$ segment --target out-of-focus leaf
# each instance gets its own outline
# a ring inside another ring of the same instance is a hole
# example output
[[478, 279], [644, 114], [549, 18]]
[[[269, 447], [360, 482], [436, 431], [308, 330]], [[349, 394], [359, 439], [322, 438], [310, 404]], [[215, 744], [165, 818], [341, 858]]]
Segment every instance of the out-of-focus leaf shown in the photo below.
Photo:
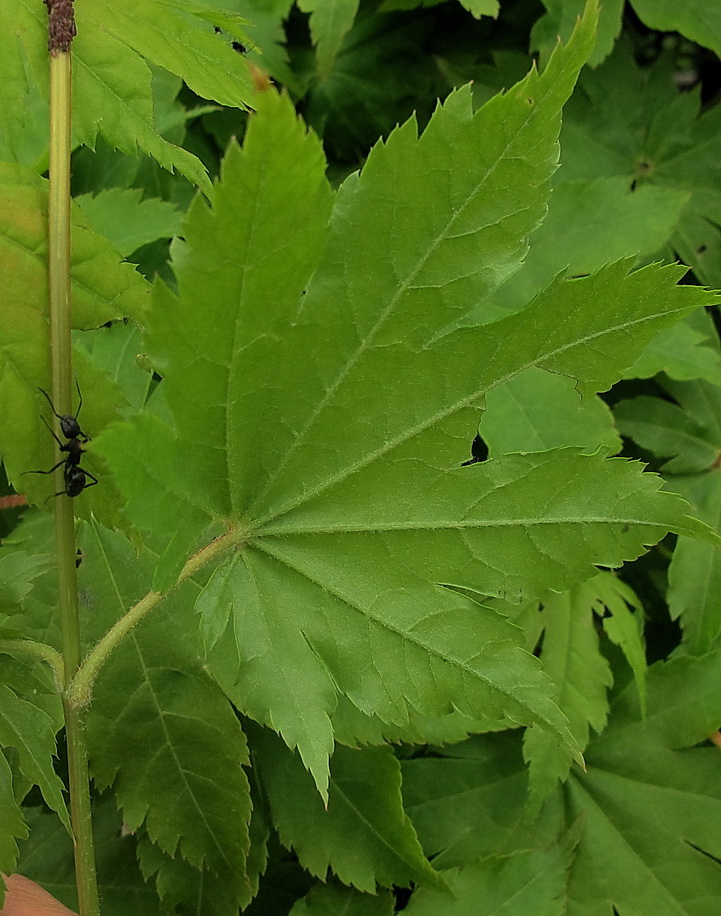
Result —
[[48, 570], [54, 559], [51, 555], [25, 552], [21, 550], [15, 551], [4, 550], [0, 556], [0, 613], [13, 614], [21, 612], [23, 599], [29, 594], [33, 587], [33, 580]]
[[682, 320], [672, 327], [660, 332], [648, 345], [637, 361], [624, 374], [626, 378], [649, 378], [662, 372], [674, 379], [682, 381], [701, 378], [717, 385], [721, 384], [721, 355], [716, 347], [710, 344], [709, 338], [695, 327], [690, 320]]
[[[24, 92], [24, 110], [16, 109], [15, 113], [21, 116], [16, 123], [3, 122], [3, 118], [8, 116], [9, 112], [5, 108], [0, 115], [0, 160], [7, 162], [15, 162], [31, 168], [40, 175], [47, 170], [48, 164], [49, 130], [49, 112], [48, 99], [33, 82], [28, 84], [9, 87], [4, 99], [13, 104], [12, 95], [19, 91], [21, 98]], [[9, 121], [15, 121], [14, 116], [10, 115]]]
[[[136, 837], [123, 832], [122, 820], [111, 794], [93, 798], [93, 822], [95, 845], [95, 855], [103, 916], [124, 916], [134, 912], [147, 916], [159, 916], [163, 913], [153, 888], [144, 881], [139, 869], [136, 854]], [[61, 902], [74, 911], [78, 909], [72, 841], [56, 819], [40, 808], [29, 808], [27, 812], [31, 836], [21, 844], [20, 872], [36, 881]]]
[[[674, 62], [664, 55], [650, 68], [638, 67], [626, 42], [619, 42], [611, 57], [595, 70], [587, 69], [581, 75], [578, 88], [566, 109], [561, 139], [563, 154], [558, 181], [622, 176], [630, 187], [640, 189], [647, 185], [692, 195], [683, 211], [670, 244], [677, 256], [692, 268], [700, 281], [715, 287], [721, 286], [721, 175], [721, 106], [713, 106], [702, 113], [697, 90], [681, 93], [674, 82]], [[680, 10], [688, 4], [673, 4]]]
[[[13, 874], [16, 868], [18, 853], [17, 839], [27, 838], [28, 829], [13, 792], [13, 783], [12, 772], [1, 749], [0, 751], [0, 872], [7, 874]], [[4, 901], [4, 886], [0, 877], [0, 908]]]
[[721, 430], [710, 430], [702, 425], [686, 410], [673, 403], [657, 397], [638, 396], [617, 402], [614, 408], [614, 414], [620, 432], [657, 456], [671, 459], [664, 464], [664, 471], [669, 474], [693, 474], [709, 469], [716, 460], [721, 449]]
[[[476, 18], [483, 16], [489, 16], [494, 18], [498, 15], [499, 7], [499, 0], [464, 0], [461, 4], [467, 10]], [[444, 0], [384, 0], [379, 8], [383, 11], [394, 11], [415, 9], [421, 7], [431, 7], [437, 5]]]
[[611, 904], [620, 912], [684, 912], [694, 916], [710, 912], [721, 903], [721, 839], [718, 828], [721, 811], [721, 796], [715, 776], [718, 770], [718, 749], [693, 747], [721, 725], [721, 655], [715, 653], [698, 660], [682, 659], [652, 667], [649, 672], [647, 717], [641, 718], [636, 688], [632, 683], [614, 703], [608, 729], [587, 751], [587, 774], [577, 771], [567, 790], [568, 819], [582, 817], [585, 825], [569, 880], [569, 914], [608, 914]]
[[[559, 38], [566, 40], [572, 31], [577, 19], [583, 12], [585, 0], [542, 0], [547, 12], [538, 20], [531, 33], [531, 46], [542, 53], [544, 58], [552, 51]], [[601, 7], [597, 32], [596, 43], [588, 63], [593, 67], [597, 66], [611, 51], [622, 27], [623, 0], [610, 0]]]
[[[721, 451], [721, 388], [703, 381], [683, 382], [663, 380], [662, 385], [677, 403], [672, 403], [661, 398], [639, 397], [620, 401], [614, 409], [620, 430], [651, 452], [668, 460], [662, 469], [670, 478], [668, 486], [684, 495], [694, 507], [695, 514], [715, 531], [721, 531], [721, 484], [719, 478], [719, 455]], [[721, 631], [721, 556], [718, 551], [689, 538], [679, 537], [669, 571], [668, 601], [672, 616], [680, 619], [687, 649], [697, 655], [708, 651]]]
[[345, 916], [391, 916], [394, 912], [393, 897], [390, 891], [382, 891], [376, 895], [365, 894], [352, 887], [346, 887], [336, 883], [317, 883], [308, 894], [294, 905], [288, 916], [337, 916], [341, 914]]
[[565, 893], [566, 873], [571, 863], [571, 853], [560, 846], [554, 846], [545, 850], [522, 851], [506, 857], [494, 856], [454, 869], [442, 872], [455, 898], [451, 901], [442, 892], [421, 887], [415, 891], [409, 904], [404, 911], [409, 916], [478, 916], [536, 916], [565, 916], [566, 910]]
[[467, 865], [474, 857], [545, 847], [580, 826], [580, 838], [568, 877], [566, 904], [568, 916], [607, 916], [615, 909], [619, 913], [684, 913], [694, 916], [710, 914], [721, 904], [721, 837], [718, 826], [721, 815], [721, 792], [718, 779], [719, 756], [717, 747], [696, 747], [721, 724], [721, 653], [716, 651], [700, 658], [682, 658], [654, 665], [649, 671], [647, 715], [641, 716], [637, 690], [632, 681], [613, 701], [607, 729], [590, 743], [586, 752], [586, 773], [574, 767], [565, 785], [549, 800], [536, 823], [524, 823], [520, 816], [525, 782], [517, 745], [509, 741], [479, 737], [467, 742], [467, 757], [461, 756], [464, 746], [447, 750], [447, 758], [410, 760], [402, 764], [407, 808], [426, 850], [438, 868]]
[[[3, 438], [2, 455], [10, 480], [18, 491], [26, 493], [31, 502], [43, 503], [55, 490], [52, 475], [24, 474], [32, 470], [47, 470], [55, 463], [53, 438], [40, 417], [51, 418], [50, 406], [38, 389], [38, 385], [50, 392], [49, 353], [49, 329], [46, 315], [48, 291], [47, 268], [47, 181], [18, 166], [0, 164], [0, 261], [3, 265], [4, 298], [7, 306], [0, 310], [0, 414], [13, 423], [14, 435]], [[141, 317], [149, 286], [130, 264], [122, 263], [111, 244], [88, 228], [78, 208], [72, 208], [71, 296], [73, 301], [73, 327], [87, 329], [124, 316]], [[85, 399], [81, 422], [88, 434], [93, 435], [123, 407], [123, 398], [101, 372], [92, 371], [79, 360], [76, 369], [81, 390], [93, 390], [94, 397]], [[93, 488], [79, 498], [78, 508], [92, 503], [97, 515], [110, 524], [118, 524], [118, 505], [109, 486]], [[89, 453], [82, 465], [99, 477], [99, 470]], [[63, 412], [75, 414], [76, 401]]]
[[631, 4], [639, 18], [650, 28], [663, 32], [678, 32], [700, 45], [711, 49], [721, 57], [721, 3], [717, 0], [687, 0], [683, 3], [677, 3], [672, 0], [631, 0]]
[[94, 230], [109, 240], [125, 258], [141, 246], [162, 238], [170, 238], [179, 233], [182, 223], [182, 214], [170, 203], [156, 199], [141, 200], [143, 192], [138, 189], [108, 189], [96, 195], [82, 195], [75, 199]]
[[493, 735], [479, 735], [435, 754], [402, 762], [403, 792], [406, 809], [417, 832], [424, 851], [439, 871], [467, 865], [487, 856], [509, 854], [519, 849], [541, 848], [549, 844], [549, 830], [557, 823], [557, 812], [551, 812], [551, 828], [547, 824], [548, 811], [553, 805], [547, 805], [540, 820], [530, 821], [523, 816], [528, 790], [527, 770], [523, 762], [520, 729]]
[[301, 0], [298, 7], [310, 15], [310, 26], [313, 42], [316, 47], [316, 68], [318, 78], [322, 80], [327, 77], [346, 34], [350, 30], [358, 10], [359, 0], [333, 0], [333, 2], [318, 2], [318, 0]]
[[[627, 257], [650, 256], [659, 250], [671, 237], [690, 194], [675, 188], [644, 186], [633, 192], [629, 190], [627, 178], [603, 177], [590, 180], [564, 180], [561, 170], [550, 199], [548, 216], [530, 238], [530, 251], [520, 270], [497, 290], [490, 301], [504, 310], [517, 310], [548, 285], [559, 272], [565, 272], [570, 276], [579, 276], [594, 272], [606, 264]], [[562, 161], [566, 151], [562, 147]]]
[[[329, 63], [327, 49], [319, 47], [318, 69], [322, 78], [310, 84], [304, 107], [304, 114], [309, 126], [316, 130], [338, 160], [354, 163], [370, 149], [379, 137], [387, 137], [396, 126], [415, 114], [422, 125], [427, 121], [437, 103], [452, 88], [426, 48], [433, 35], [433, 21], [422, 17], [410, 18], [401, 14], [370, 15], [361, 11], [337, 52], [329, 71], [324, 73], [321, 68]], [[319, 3], [318, 8], [332, 8], [335, 4]]]

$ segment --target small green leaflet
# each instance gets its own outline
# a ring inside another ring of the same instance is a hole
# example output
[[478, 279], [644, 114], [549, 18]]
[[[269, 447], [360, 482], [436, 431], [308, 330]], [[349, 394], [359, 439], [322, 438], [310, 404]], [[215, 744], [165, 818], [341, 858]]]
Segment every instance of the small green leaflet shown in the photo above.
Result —
[[319, 79], [323, 80], [329, 73], [346, 34], [352, 25], [358, 10], [359, 0], [335, 0], [331, 3], [314, 0], [301, 0], [298, 7], [304, 12], [310, 14], [310, 26], [313, 43], [316, 47], [316, 68]]
[[[19, 806], [14, 796], [12, 772], [4, 755], [0, 749], [0, 871], [5, 874], [11, 874], [15, 871], [18, 853], [17, 839], [25, 839], [28, 835], [28, 830]], [[0, 877], [0, 907], [2, 907], [4, 896], [4, 888]]]
[[[560, 595], [547, 595], [543, 603], [544, 632], [542, 654], [544, 669], [558, 686], [559, 693], [557, 702], [569, 719], [570, 727], [581, 749], [587, 746], [591, 727], [600, 733], [605, 725], [608, 707], [607, 689], [613, 683], [608, 663], [600, 652], [594, 618], [590, 604], [595, 596], [588, 583], [584, 583]], [[529, 763], [529, 802], [535, 814], [558, 782], [565, 780], [572, 763], [568, 754], [539, 729], [531, 728], [524, 735], [524, 757]]]
[[53, 768], [52, 759], [56, 752], [55, 731], [50, 716], [41, 709], [17, 695], [4, 684], [0, 684], [0, 747], [13, 747], [18, 751], [20, 767], [25, 777], [39, 787], [46, 802], [59, 816], [67, 830], [71, 832], [70, 822], [63, 794], [63, 785]]
[[[640, 612], [633, 616], [629, 607], [638, 607], [638, 600], [631, 589], [609, 572], [604, 572], [562, 594], [550, 593], [544, 597], [535, 614], [543, 626], [542, 665], [559, 689], [558, 705], [568, 717], [571, 730], [582, 751], [587, 747], [592, 728], [597, 734], [603, 732], [608, 712], [607, 690], [613, 682], [610, 666], [600, 649], [595, 615], [601, 616], [606, 635], [623, 650], [633, 671], [643, 709], [646, 701], [646, 666], [643, 641], [643, 623]], [[524, 757], [529, 763], [529, 810], [537, 812], [558, 781], [566, 778], [572, 763], [570, 755], [536, 727], [528, 730], [524, 737]]]

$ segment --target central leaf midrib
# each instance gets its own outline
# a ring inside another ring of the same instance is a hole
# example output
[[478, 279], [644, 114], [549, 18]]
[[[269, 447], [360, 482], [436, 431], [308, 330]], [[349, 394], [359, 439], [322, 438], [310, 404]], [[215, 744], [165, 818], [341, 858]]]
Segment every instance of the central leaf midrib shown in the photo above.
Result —
[[630, 525], [648, 527], [657, 527], [667, 531], [669, 526], [661, 522], [638, 518], [599, 516], [559, 516], [555, 517], [541, 517], [490, 519], [451, 520], [445, 521], [436, 519], [425, 521], [399, 522], [380, 520], [376, 523], [368, 522], [367, 524], [339, 523], [311, 525], [301, 523], [297, 525], [265, 525], [251, 534], [254, 544], [258, 538], [269, 536], [306, 535], [350, 533], [368, 533], [379, 534], [392, 531], [425, 532], [474, 528], [530, 527], [544, 525]]
[[[255, 186], [256, 190], [253, 200], [253, 210], [248, 219], [248, 249], [246, 258], [239, 264], [240, 274], [238, 285], [238, 302], [233, 329], [233, 340], [229, 351], [231, 356], [226, 377], [225, 403], [229, 408], [232, 402], [231, 393], [234, 389], [237, 372], [243, 373], [243, 368], [237, 356], [244, 348], [238, 344], [242, 337], [244, 311], [243, 307], [245, 283], [248, 270], [248, 259], [251, 249], [250, 239], [254, 239], [256, 235], [255, 229], [259, 220], [261, 192], [264, 184], [264, 178], [269, 167], [267, 158], [262, 158], [258, 172], [258, 180]], [[237, 487], [233, 477], [230, 458], [233, 453], [230, 440], [230, 412], [227, 408], [224, 415], [225, 437], [225, 455], [228, 505], [232, 505]]]

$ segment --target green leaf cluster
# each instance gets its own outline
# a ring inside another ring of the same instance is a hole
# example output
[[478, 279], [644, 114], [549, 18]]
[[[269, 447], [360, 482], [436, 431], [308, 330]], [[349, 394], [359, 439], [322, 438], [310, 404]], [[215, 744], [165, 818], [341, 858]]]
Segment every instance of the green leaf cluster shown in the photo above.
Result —
[[[87, 443], [82, 462], [100, 481], [77, 498], [79, 594], [87, 675], [99, 659], [86, 725], [103, 914], [392, 914], [636, 914], [716, 912], [721, 898], [717, 728], [721, 725], [720, 493], [721, 354], [715, 322], [719, 287], [715, 106], [678, 90], [679, 49], [665, 45], [649, 62], [640, 30], [622, 26], [620, 4], [546, 2], [543, 16], [530, 4], [264, 4], [209, 6], [174, 0], [132, 11], [110, 3], [78, 8], [72, 274], [74, 351]], [[47, 208], [43, 5], [26, 4], [0, 39], [9, 94], [0, 119], [0, 256], [5, 304], [0, 309], [0, 415], [9, 431], [0, 452], [10, 486], [28, 500], [24, 515], [0, 548], [0, 872], [19, 868], [75, 907], [62, 745], [63, 706], [77, 697], [63, 680], [49, 507], [51, 458], [50, 413], [38, 387], [49, 388], [46, 258]], [[635, 1], [639, 19], [716, 50], [718, 38], [692, 6], [683, 13]], [[538, 68], [523, 57], [529, 42], [541, 55]], [[125, 635], [109, 651], [106, 633]]]

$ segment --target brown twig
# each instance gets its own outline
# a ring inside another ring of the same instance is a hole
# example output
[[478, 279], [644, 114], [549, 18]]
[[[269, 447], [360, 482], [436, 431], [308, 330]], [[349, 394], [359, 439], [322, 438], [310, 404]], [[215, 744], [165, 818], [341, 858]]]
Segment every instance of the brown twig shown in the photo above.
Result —
[[14, 494], [0, 497], [0, 510], [9, 509], [27, 505], [27, 500], [25, 496], [21, 494]]

